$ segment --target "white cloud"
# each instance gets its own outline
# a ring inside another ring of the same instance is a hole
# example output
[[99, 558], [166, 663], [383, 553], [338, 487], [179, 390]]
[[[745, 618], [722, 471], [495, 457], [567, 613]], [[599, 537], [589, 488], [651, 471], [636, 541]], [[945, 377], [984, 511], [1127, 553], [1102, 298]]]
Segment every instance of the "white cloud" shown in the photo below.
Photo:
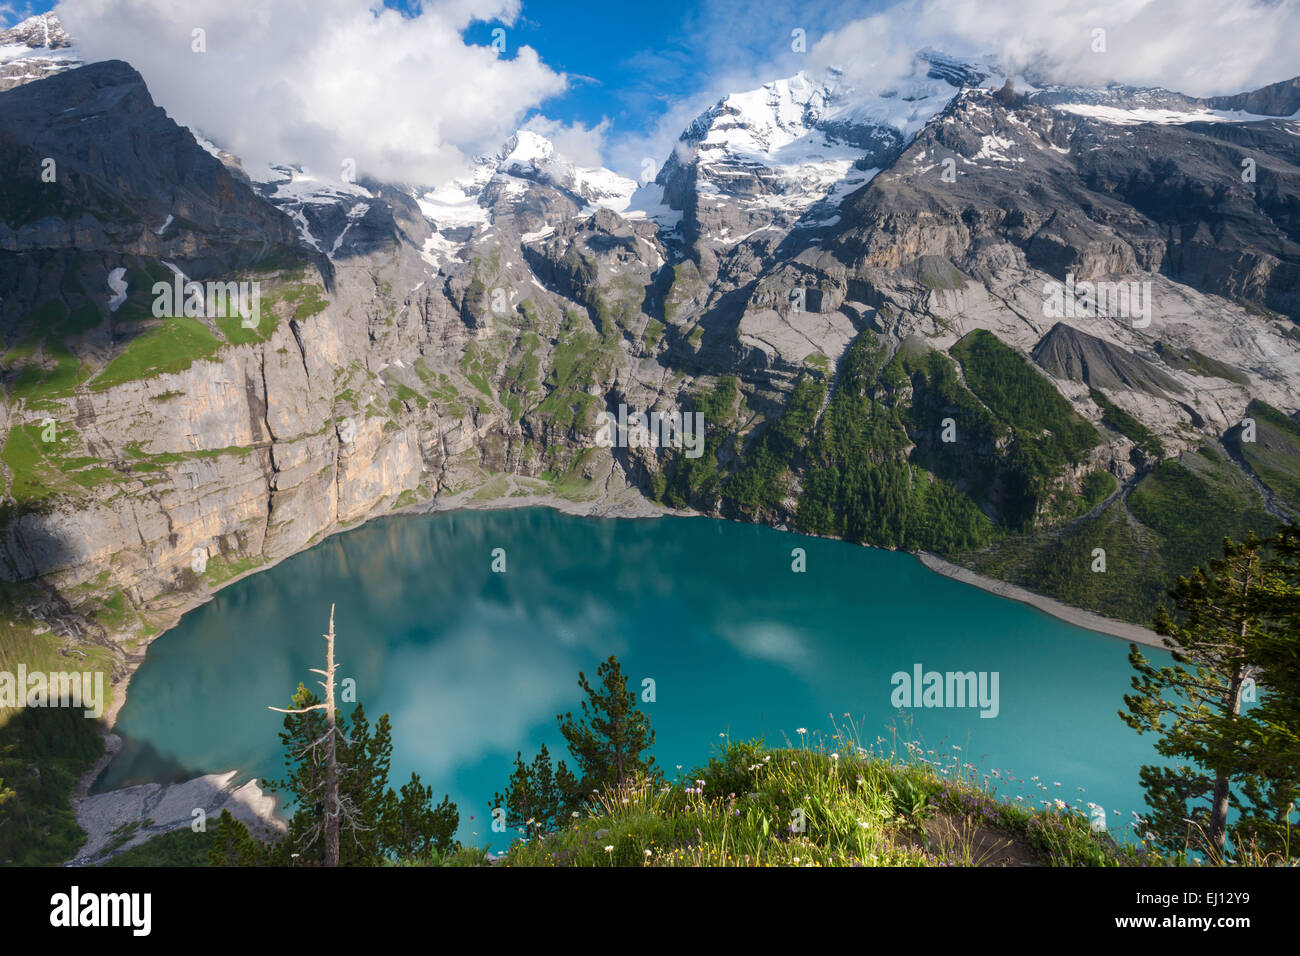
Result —
[[[255, 168], [274, 162], [297, 162], [325, 176], [337, 176], [345, 159], [355, 159], [358, 173], [392, 181], [438, 183], [464, 171], [467, 158], [495, 148], [517, 128], [524, 114], [565, 88], [565, 78], [542, 63], [534, 50], [523, 46], [512, 59], [498, 58], [491, 49], [465, 45], [460, 32], [476, 19], [514, 23], [520, 0], [458, 0], [425, 3], [418, 16], [408, 17], [361, 0], [263, 0], [255, 6], [221, 0], [62, 0], [56, 11], [89, 60], [123, 58], [142, 73], [155, 100], [177, 121], [197, 128]], [[192, 30], [205, 30], [206, 53], [192, 53]]]
[[9, 0], [0, 0], [0, 30], [13, 25], [32, 15], [30, 2], [21, 6]]
[[[1096, 85], [1114, 82], [1140, 86], [1159, 86], [1193, 95], [1231, 94], [1300, 75], [1300, 4], [1289, 0], [914, 0], [865, 4], [859, 0], [708, 0], [683, 22], [675, 49], [642, 51], [629, 59], [628, 68], [643, 75], [642, 87], [631, 91], [632, 102], [658, 118], [647, 131], [613, 131], [606, 151], [613, 169], [638, 176], [643, 156], [662, 162], [685, 126], [721, 98], [803, 70], [815, 73], [830, 64], [842, 68], [860, 86], [873, 90], [909, 73], [915, 52], [929, 47], [957, 55], [993, 54], [1014, 74], [1031, 69], [1041, 80]], [[793, 28], [805, 30], [807, 53], [799, 54], [791, 48]], [[1106, 53], [1093, 53], [1094, 29], [1105, 29]]]
[[592, 126], [587, 126], [579, 121], [567, 124], [541, 116], [535, 116], [525, 123], [523, 127], [549, 139], [559, 155], [583, 168], [598, 168], [604, 165], [603, 156], [606, 136], [611, 125], [608, 118]]
[[757, 621], [738, 627], [728, 624], [720, 625], [717, 633], [745, 657], [781, 664], [793, 672], [802, 672], [808, 669], [811, 655], [801, 632], [775, 621]]
[[[1136, 86], [1158, 86], [1193, 95], [1235, 94], [1300, 74], [1300, 58], [1294, 38], [1300, 34], [1300, 6], [1290, 0], [1141, 0], [1022, 0], [977, 4], [964, 0], [905, 0], [870, 18], [858, 20], [820, 39], [808, 52], [811, 64], [840, 63], [859, 75], [922, 48], [932, 47], [956, 54], [993, 54], [1011, 73], [1030, 72], [1047, 81], [1100, 86], [1112, 82]], [[1096, 51], [1098, 31], [1104, 31], [1104, 52]]]

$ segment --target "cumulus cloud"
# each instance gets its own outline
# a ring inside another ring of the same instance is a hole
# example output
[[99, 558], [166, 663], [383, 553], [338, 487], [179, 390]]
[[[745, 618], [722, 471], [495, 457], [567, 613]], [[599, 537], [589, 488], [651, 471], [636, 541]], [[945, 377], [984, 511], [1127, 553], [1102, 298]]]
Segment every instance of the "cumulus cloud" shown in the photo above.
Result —
[[[684, 20], [672, 49], [642, 51], [627, 59], [627, 67], [643, 79], [627, 93], [628, 103], [657, 118], [646, 130], [613, 131], [607, 151], [614, 168], [634, 176], [644, 156], [665, 159], [684, 127], [723, 96], [804, 70], [814, 74], [831, 65], [846, 71], [852, 83], [865, 89], [890, 87], [895, 79], [910, 72], [915, 52], [928, 48], [963, 56], [993, 55], [1008, 71], [1044, 82], [1159, 86], [1197, 96], [1242, 92], [1300, 74], [1300, 54], [1294, 40], [1300, 33], [1300, 5], [1294, 0], [908, 0], [868, 3], [859, 0], [708, 0]], [[796, 52], [791, 31], [803, 30], [805, 52]], [[1104, 30], [1105, 52], [1095, 52], [1096, 30]]]
[[583, 168], [599, 168], [605, 164], [604, 151], [611, 121], [607, 118], [592, 126], [588, 126], [579, 121], [568, 124], [539, 115], [531, 118], [524, 124], [524, 128], [535, 132], [551, 141], [559, 155]]
[[977, 4], [964, 0], [904, 0], [871, 17], [857, 20], [821, 38], [808, 51], [813, 66], [840, 65], [866, 79], [883, 67], [898, 69], [898, 56], [928, 47], [959, 55], [992, 54], [1007, 71], [1050, 82], [1096, 85], [1115, 83], [1137, 86], [1157, 86], [1194, 95], [1236, 93], [1300, 75], [1300, 57], [1294, 39], [1300, 32], [1300, 6], [1291, 0], [1094, 0], [1019, 0]]
[[10, 0], [0, 0], [0, 29], [14, 24], [32, 15], [33, 8], [30, 3], [19, 4]]
[[[441, 0], [424, 3], [411, 18], [366, 0], [263, 0], [255, 5], [216, 0], [62, 0], [56, 11], [89, 59], [125, 59], [142, 73], [156, 101], [177, 121], [194, 127], [242, 158], [253, 172], [271, 163], [297, 162], [322, 175], [338, 176], [346, 160], [354, 160], [358, 174], [422, 184], [441, 182], [463, 171], [472, 156], [497, 148], [542, 101], [565, 90], [565, 78], [542, 62], [535, 50], [524, 46], [507, 59], [489, 48], [466, 45], [460, 33], [473, 21], [515, 22], [520, 0]], [[202, 30], [206, 52], [194, 52], [196, 30]]]

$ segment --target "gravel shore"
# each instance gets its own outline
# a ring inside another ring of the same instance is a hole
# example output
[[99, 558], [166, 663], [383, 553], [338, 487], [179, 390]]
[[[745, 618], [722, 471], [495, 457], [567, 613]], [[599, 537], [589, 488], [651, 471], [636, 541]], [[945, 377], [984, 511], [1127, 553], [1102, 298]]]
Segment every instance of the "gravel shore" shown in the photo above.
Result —
[[930, 570], [1005, 598], [1027, 604], [1070, 624], [1130, 642], [1165, 650], [1164, 638], [1147, 628], [1134, 624], [1109, 618], [1069, 605], [1005, 582], [983, 576], [930, 553], [920, 552], [917, 557]]

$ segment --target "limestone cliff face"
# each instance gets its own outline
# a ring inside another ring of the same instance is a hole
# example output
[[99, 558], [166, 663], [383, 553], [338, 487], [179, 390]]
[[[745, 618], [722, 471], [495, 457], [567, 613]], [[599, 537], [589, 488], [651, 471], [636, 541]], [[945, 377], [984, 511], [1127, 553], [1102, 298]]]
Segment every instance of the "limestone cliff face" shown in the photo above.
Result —
[[[472, 335], [436, 288], [395, 301], [373, 301], [375, 264], [333, 266], [300, 246], [292, 221], [231, 173], [153, 105], [141, 79], [126, 63], [102, 63], [25, 85], [3, 96], [0, 152], [17, 175], [9, 179], [0, 242], [8, 399], [3, 406], [6, 509], [0, 535], [0, 574], [11, 580], [43, 582], [65, 595], [124, 593], [134, 613], [118, 625], [127, 633], [147, 626], [153, 613], [182, 608], [231, 575], [284, 558], [334, 530], [394, 506], [403, 492], [426, 500], [491, 441], [497, 418], [477, 407], [439, 403], [402, 404], [377, 372], [394, 363], [425, 389], [409, 362], [467, 342]], [[259, 282], [264, 310], [255, 330], [217, 314], [154, 318], [154, 281], [171, 282], [178, 271], [187, 279]], [[94, 602], [74, 599], [51, 624], [80, 631], [103, 631], [92, 615], [76, 612]], [[380, 226], [380, 261], [390, 258], [399, 237]], [[41, 181], [43, 156], [56, 162], [52, 181]], [[185, 322], [187, 339], [167, 340]], [[506, 464], [484, 452], [494, 471]]]

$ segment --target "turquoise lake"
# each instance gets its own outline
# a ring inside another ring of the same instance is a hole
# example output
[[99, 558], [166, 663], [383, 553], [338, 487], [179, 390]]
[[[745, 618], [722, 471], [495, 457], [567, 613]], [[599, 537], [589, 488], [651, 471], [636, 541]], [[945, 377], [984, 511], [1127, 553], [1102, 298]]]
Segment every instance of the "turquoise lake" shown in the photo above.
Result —
[[[516, 751], [565, 753], [555, 717], [580, 705], [577, 675], [616, 653], [633, 690], [653, 679], [656, 701], [642, 704], [658, 734], [654, 754], [671, 779], [708, 758], [721, 736], [799, 742], [798, 728], [828, 736], [850, 714], [864, 740], [904, 738], [992, 773], [1039, 781], [999, 788], [1013, 797], [1093, 801], [1107, 809], [1112, 831], [1143, 806], [1137, 768], [1155, 760], [1152, 737], [1136, 735], [1116, 716], [1129, 685], [1128, 644], [925, 570], [916, 557], [707, 518], [590, 519], [532, 508], [378, 519], [228, 587], [155, 642], [132, 682], [117, 725], [126, 745], [96, 785], [98, 790], [227, 770], [274, 779], [283, 775], [279, 713], [300, 681], [314, 688], [331, 601], [336, 604], [339, 674], [352, 679], [372, 721], [387, 711], [394, 725], [391, 785], [400, 786], [416, 770], [440, 799], [447, 792], [461, 809], [461, 839], [487, 845], [490, 797], [507, 782]], [[998, 673], [998, 716], [981, 719], [978, 707], [894, 708], [891, 674], [924, 670]], [[792, 548], [806, 549], [806, 573], [792, 572]], [[506, 573], [490, 570], [496, 548], [505, 549]]]

